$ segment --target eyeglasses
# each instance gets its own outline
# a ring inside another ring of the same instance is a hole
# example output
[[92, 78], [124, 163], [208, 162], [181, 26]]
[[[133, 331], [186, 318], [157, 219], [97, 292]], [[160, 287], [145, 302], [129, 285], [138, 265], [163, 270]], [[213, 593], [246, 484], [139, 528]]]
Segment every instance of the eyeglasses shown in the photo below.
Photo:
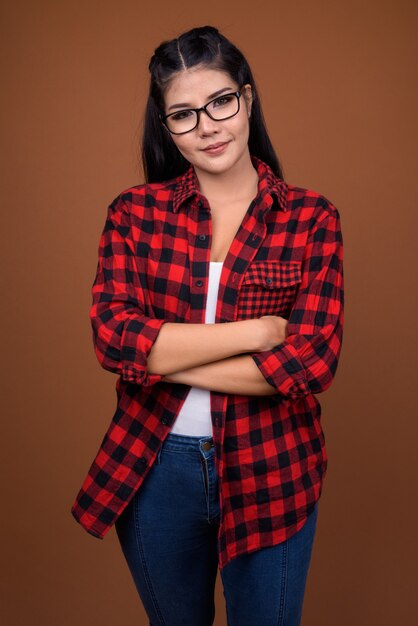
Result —
[[177, 135], [184, 134], [193, 130], [198, 126], [200, 116], [200, 112], [204, 111], [212, 119], [216, 121], [224, 120], [234, 116], [240, 111], [240, 99], [243, 87], [239, 91], [223, 94], [212, 100], [205, 105], [199, 108], [189, 109], [184, 109], [164, 116], [160, 114], [159, 116], [162, 122], [170, 133]]

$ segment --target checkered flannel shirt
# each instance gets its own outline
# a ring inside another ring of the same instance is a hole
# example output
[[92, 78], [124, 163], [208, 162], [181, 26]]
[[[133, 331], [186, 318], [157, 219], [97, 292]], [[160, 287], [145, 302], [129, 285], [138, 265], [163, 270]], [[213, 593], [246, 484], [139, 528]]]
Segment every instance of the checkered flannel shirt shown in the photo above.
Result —
[[[317, 192], [292, 185], [275, 176], [268, 164], [250, 155], [259, 176], [258, 193], [249, 206], [226, 256], [220, 279], [215, 324], [277, 314], [288, 319], [288, 338], [268, 351], [248, 352], [265, 378], [276, 390], [274, 395], [250, 396], [211, 391], [211, 415], [221, 511], [218, 538], [219, 568], [223, 568], [233, 557], [286, 541], [304, 525], [321, 493], [328, 462], [317, 394], [328, 389], [335, 375], [342, 343], [343, 325], [343, 247], [339, 212], [331, 202]], [[97, 270], [92, 289], [91, 321], [95, 354], [102, 367], [118, 375], [116, 382], [117, 405], [113, 417], [70, 511], [87, 532], [102, 540], [143, 483], [191, 387], [162, 380], [163, 375], [147, 372], [147, 357], [164, 322], [204, 323], [212, 233], [211, 213], [207, 198], [201, 194], [192, 164], [184, 174], [165, 182], [135, 185], [120, 193], [109, 206], [99, 245]]]

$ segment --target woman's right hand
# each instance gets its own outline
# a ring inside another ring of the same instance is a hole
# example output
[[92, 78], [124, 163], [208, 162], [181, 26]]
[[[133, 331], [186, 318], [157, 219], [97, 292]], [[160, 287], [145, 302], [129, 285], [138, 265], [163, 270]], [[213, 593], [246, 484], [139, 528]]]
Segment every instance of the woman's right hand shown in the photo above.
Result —
[[275, 346], [283, 342], [287, 336], [287, 330], [288, 320], [280, 316], [270, 315], [260, 316], [257, 321], [262, 322], [262, 331], [260, 334], [260, 343], [259, 351], [270, 350]]

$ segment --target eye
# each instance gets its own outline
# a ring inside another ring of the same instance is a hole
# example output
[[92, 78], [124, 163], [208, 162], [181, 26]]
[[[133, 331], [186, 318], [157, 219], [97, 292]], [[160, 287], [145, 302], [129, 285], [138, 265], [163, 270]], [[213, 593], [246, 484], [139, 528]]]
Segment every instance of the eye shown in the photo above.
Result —
[[193, 114], [193, 111], [188, 110], [184, 110], [169, 116], [174, 120], [182, 120]]
[[222, 96], [213, 101], [213, 105], [216, 106], [223, 106], [231, 102], [231, 100], [236, 96], [232, 95], [225, 95], [227, 96]]

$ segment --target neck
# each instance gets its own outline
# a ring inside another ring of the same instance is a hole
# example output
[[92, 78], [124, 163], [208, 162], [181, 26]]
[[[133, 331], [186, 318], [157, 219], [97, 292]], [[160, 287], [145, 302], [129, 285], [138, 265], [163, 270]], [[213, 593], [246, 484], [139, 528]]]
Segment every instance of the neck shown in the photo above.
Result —
[[231, 168], [227, 171], [221, 174], [208, 172], [195, 167], [196, 176], [198, 177], [200, 192], [213, 204], [223, 203], [221, 204], [230, 203], [249, 196], [254, 197], [258, 191], [258, 172], [253, 165], [248, 150], [239, 161]]

